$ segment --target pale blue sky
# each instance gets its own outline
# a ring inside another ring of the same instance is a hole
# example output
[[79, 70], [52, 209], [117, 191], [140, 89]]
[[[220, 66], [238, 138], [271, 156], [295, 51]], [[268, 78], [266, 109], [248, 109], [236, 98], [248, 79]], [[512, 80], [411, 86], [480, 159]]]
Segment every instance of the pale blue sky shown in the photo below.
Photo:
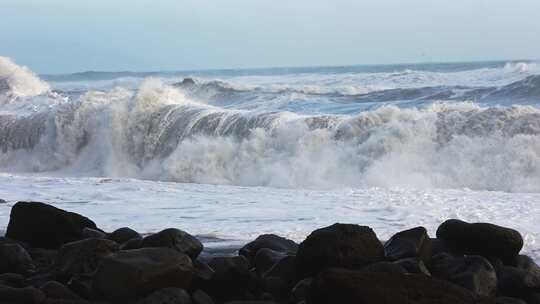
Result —
[[89, 70], [128, 70], [139, 71], [290, 66], [369, 64], [438, 61], [468, 61], [502, 59], [540, 59], [540, 1], [534, 0], [284, 0], [34, 0], [0, 0], [0, 56], [7, 56], [41, 73], [56, 73]]

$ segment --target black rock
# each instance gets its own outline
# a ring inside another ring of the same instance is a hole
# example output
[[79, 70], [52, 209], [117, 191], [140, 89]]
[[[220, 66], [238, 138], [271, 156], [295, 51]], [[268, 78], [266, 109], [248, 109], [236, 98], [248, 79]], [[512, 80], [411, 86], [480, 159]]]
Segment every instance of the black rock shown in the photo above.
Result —
[[296, 265], [295, 256], [287, 256], [276, 263], [273, 267], [263, 274], [262, 280], [266, 291], [270, 293], [274, 298], [282, 300], [288, 298], [292, 289], [298, 281], [300, 276], [299, 276]]
[[453, 249], [467, 255], [480, 255], [491, 260], [494, 259], [500, 259], [506, 263], [514, 259], [519, 253], [523, 246], [523, 239], [520, 233], [516, 230], [487, 223], [469, 223], [459, 220], [454, 219], [446, 221], [440, 225], [437, 231], [437, 237], [444, 240], [447, 245]]
[[297, 283], [293, 288], [291, 292], [291, 301], [294, 303], [298, 303], [302, 301], [305, 301], [307, 297], [313, 281], [313, 278], [309, 277], [302, 280]]
[[300, 244], [297, 255], [297, 260], [298, 269], [306, 276], [311, 276], [316, 274], [323, 269], [330, 267], [340, 267], [352, 269], [358, 269], [368, 264], [380, 261], [384, 259], [384, 249], [373, 230], [369, 227], [350, 224], [334, 224], [314, 231]]
[[91, 238], [95, 238], [102, 239], [106, 238], [106, 234], [103, 232], [99, 230], [85, 227], [82, 231], [82, 238], [86, 239]]
[[430, 268], [431, 272], [434, 277], [443, 279], [465, 288], [480, 296], [491, 297], [495, 295], [497, 288], [497, 276], [495, 270], [488, 260], [480, 256], [474, 256], [454, 257], [444, 253], [433, 256]]
[[407, 273], [416, 274], [423, 274], [428, 276], [432, 276], [430, 272], [423, 261], [417, 258], [407, 258], [399, 260], [398, 260], [394, 262], [396, 264], [402, 267], [406, 270]]
[[128, 299], [146, 295], [152, 292], [163, 288], [174, 287], [186, 289], [190, 286], [193, 272], [193, 268], [191, 260], [188, 256], [170, 248], [144, 248], [134, 250], [120, 251], [105, 257], [99, 265], [95, 274], [92, 280], [92, 289], [95, 294], [105, 299], [121, 301]]
[[150, 247], [165, 247], [170, 248], [176, 250], [181, 253], [187, 254], [191, 259], [196, 259], [203, 249], [202, 243], [196, 238], [188, 233], [178, 229], [170, 228], [148, 236], [144, 238], [141, 244], [141, 248]]
[[391, 237], [384, 245], [385, 252], [387, 259], [393, 261], [405, 258], [418, 258], [428, 263], [432, 255], [432, 244], [426, 229], [423, 227], [417, 227], [415, 228], [400, 232]]
[[265, 234], [258, 237], [253, 241], [247, 244], [239, 250], [239, 254], [245, 256], [251, 264], [259, 250], [264, 248], [274, 250], [272, 251], [283, 253], [287, 255], [295, 255], [298, 249], [298, 245], [293, 241], [276, 235], [270, 234]]
[[142, 236], [136, 231], [132, 229], [127, 227], [123, 227], [116, 230], [109, 234], [107, 237], [110, 240], [112, 240], [120, 244], [126, 243], [132, 239], [142, 239]]
[[151, 294], [145, 298], [137, 302], [137, 304], [190, 304], [192, 303], [190, 295], [183, 289], [179, 288], [166, 288], [155, 291]]
[[6, 202], [4, 199], [0, 199], [0, 204], [7, 204], [7, 200]]
[[261, 275], [267, 271], [279, 261], [287, 256], [286, 254], [281, 252], [275, 251], [271, 249], [265, 248], [261, 248], [257, 253], [252, 263], [256, 270], [259, 275]]
[[245, 257], [241, 256], [236, 256], [234, 257], [218, 257], [210, 259], [208, 264], [214, 271], [212, 278], [203, 286], [203, 290], [212, 296], [218, 302], [222, 302], [236, 300], [242, 300], [251, 299], [250, 297], [260, 292], [256, 276], [251, 272], [249, 263]]
[[203, 291], [199, 289], [198, 289], [194, 291], [191, 298], [193, 304], [214, 304], [214, 302], [210, 296]]
[[127, 250], [138, 249], [142, 248], [142, 244], [143, 240], [144, 239], [136, 237], [132, 239], [131, 239], [124, 243], [120, 246], [121, 250]]
[[497, 271], [498, 281], [498, 287], [500, 294], [513, 297], [525, 298], [536, 290], [540, 290], [540, 270], [539, 268], [530, 257], [520, 255], [515, 260], [515, 266], [508, 266], [501, 263], [494, 264]]
[[45, 294], [37, 288], [32, 287], [18, 288], [14, 288], [6, 286], [0, 285], [0, 303], [19, 304], [17, 303], [26, 304], [37, 304], [42, 303], [45, 299]]
[[389, 273], [395, 273], [404, 274], [408, 272], [404, 269], [404, 268], [397, 264], [390, 262], [382, 261], [384, 262], [379, 262], [368, 265], [360, 269], [359, 271], [363, 272], [372, 273], [382, 273], [380, 272]]
[[55, 262], [58, 251], [53, 249], [33, 248], [28, 248], [28, 252], [32, 258], [34, 264], [35, 264], [37, 272], [44, 272], [48, 271], [52, 267]]
[[526, 302], [522, 300], [517, 298], [505, 297], [497, 297], [495, 303], [496, 304], [527, 304]]
[[0, 285], [3, 285], [16, 288], [21, 288], [26, 286], [25, 283], [25, 278], [23, 275], [14, 273], [2, 273], [4, 274], [0, 274]]
[[0, 244], [0, 273], [12, 273], [27, 274], [31, 273], [35, 271], [35, 265], [34, 265], [31, 257], [28, 253], [23, 247], [18, 244], [13, 243], [13, 244], [6, 243], [4, 244]]
[[369, 304], [373, 303], [396, 304], [471, 304], [476, 303], [476, 297], [469, 291], [445, 281], [435, 279], [422, 275], [390, 273], [370, 273], [338, 269], [328, 269], [321, 272], [313, 281], [306, 304]]
[[97, 229], [96, 224], [89, 219], [79, 214], [62, 210], [47, 204], [36, 202], [18, 202], [12, 207], [9, 222], [6, 233], [6, 237], [28, 243], [31, 247], [35, 247], [51, 249], [56, 249], [66, 243], [82, 239], [83, 237], [82, 232], [84, 228], [88, 228]]
[[53, 281], [49, 281], [40, 287], [41, 291], [45, 294], [47, 298], [51, 299], [74, 300], [82, 300], [82, 298], [76, 294], [67, 287], [59, 282]]
[[58, 252], [54, 266], [55, 273], [68, 278], [76, 274], [91, 274], [96, 270], [98, 265], [104, 257], [108, 256], [120, 249], [117, 243], [113, 241], [105, 239], [84, 239], [84, 240], [68, 243], [62, 246]]

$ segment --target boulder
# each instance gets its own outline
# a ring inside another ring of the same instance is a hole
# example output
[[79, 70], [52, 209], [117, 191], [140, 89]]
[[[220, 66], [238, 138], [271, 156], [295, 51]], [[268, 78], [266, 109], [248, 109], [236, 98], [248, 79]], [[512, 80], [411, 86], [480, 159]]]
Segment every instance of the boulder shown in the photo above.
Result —
[[291, 299], [293, 303], [298, 303], [302, 301], [305, 301], [308, 295], [311, 285], [313, 281], [313, 278], [309, 277], [302, 280], [297, 283], [293, 288], [291, 292]]
[[20, 288], [25, 287], [25, 278], [23, 275], [14, 273], [2, 273], [4, 274], [0, 274], [0, 285], [3, 285], [11, 287]]
[[199, 289], [198, 289], [194, 291], [191, 298], [193, 304], [214, 304], [214, 302], [210, 296], [203, 291]]
[[84, 239], [93, 238], [97, 238], [101, 239], [106, 238], [107, 235], [103, 232], [100, 230], [84, 227], [82, 231], [82, 238]]
[[515, 259], [515, 266], [508, 266], [501, 263], [496, 263], [495, 266], [497, 272], [498, 282], [498, 287], [500, 294], [507, 296], [523, 298], [527, 297], [528, 295], [536, 290], [540, 290], [540, 268], [530, 257], [521, 255]]
[[31, 273], [35, 271], [35, 266], [29, 253], [20, 245], [15, 243], [11, 244], [5, 243], [0, 245], [0, 273], [10, 273], [27, 274]]
[[57, 254], [54, 266], [55, 273], [68, 278], [76, 274], [91, 274], [96, 270], [98, 265], [104, 257], [108, 256], [120, 249], [116, 242], [110, 240], [93, 238], [94, 239], [86, 239], [65, 244], [60, 249]]
[[404, 259], [398, 260], [394, 262], [396, 264], [400, 266], [405, 269], [407, 273], [418, 274], [423, 274], [428, 276], [432, 276], [430, 272], [423, 261], [421, 259], [415, 258], [406, 258]]
[[37, 304], [42, 303], [45, 299], [45, 294], [40, 290], [34, 287], [16, 288], [0, 285], [0, 303], [19, 304]]
[[298, 269], [306, 276], [311, 276], [316, 274], [323, 269], [330, 267], [339, 267], [351, 269], [359, 269], [371, 263], [377, 262], [384, 259], [384, 249], [373, 230], [369, 227], [350, 224], [334, 224], [314, 231], [300, 244], [297, 255], [297, 260]]
[[261, 275], [267, 271], [279, 261], [287, 256], [286, 254], [281, 252], [275, 251], [271, 249], [265, 248], [261, 248], [257, 253], [252, 263], [256, 270], [257, 274]]
[[187, 254], [191, 259], [196, 259], [203, 249], [202, 243], [196, 238], [188, 233], [178, 229], [173, 228], [169, 228], [148, 236], [144, 238], [141, 244], [141, 248], [150, 247], [165, 247], [170, 248], [176, 250], [181, 253]]
[[258, 251], [264, 248], [274, 250], [272, 251], [283, 253], [287, 255], [295, 255], [298, 249], [298, 244], [291, 240], [272, 234], [264, 234], [266, 235], [261, 235], [251, 242], [242, 247], [239, 251], [239, 254], [244, 256], [252, 263]]
[[83, 216], [76, 213], [66, 211], [43, 203], [35, 202], [18, 202], [11, 209], [10, 219], [6, 233], [6, 237], [25, 242], [33, 247], [52, 249], [57, 249], [66, 243], [82, 239], [83, 237], [82, 233], [84, 228], [88, 228], [97, 229], [95, 223]]
[[137, 238], [138, 239], [142, 239], [142, 236], [136, 231], [132, 229], [127, 227], [123, 227], [116, 230], [111, 233], [107, 236], [108, 239], [117, 242], [118, 244], [122, 244], [128, 242], [129, 240]]
[[205, 286], [202, 286], [203, 290], [213, 297], [218, 302], [223, 302], [235, 300], [241, 300], [252, 299], [254, 295], [260, 293], [256, 276], [251, 272], [249, 263], [245, 257], [241, 256], [233, 257], [215, 257], [208, 261], [209, 267], [214, 270], [214, 274], [210, 280], [206, 282]]
[[404, 269], [404, 268], [397, 264], [390, 262], [382, 261], [384, 262], [379, 262], [368, 265], [360, 269], [359, 271], [363, 272], [372, 273], [378, 273], [382, 272], [387, 273], [395, 273], [404, 274], [408, 272]]
[[488, 260], [480, 256], [472, 256], [454, 257], [444, 253], [433, 256], [430, 268], [432, 275], [437, 278], [443, 279], [465, 288], [480, 296], [487, 297], [491, 297], [495, 295], [497, 290], [497, 276], [494, 267], [490, 264]]
[[417, 227], [415, 228], [400, 232], [391, 237], [384, 245], [385, 254], [387, 258], [392, 261], [407, 258], [418, 258], [428, 263], [432, 255], [432, 247], [431, 240], [425, 228], [423, 227]]
[[495, 304], [527, 304], [525, 301], [517, 298], [507, 297], [497, 297], [495, 301]]
[[137, 304], [192, 304], [191, 298], [189, 294], [184, 289], [178, 288], [166, 288], [155, 291], [151, 294], [145, 298], [137, 302]]
[[439, 226], [437, 230], [437, 237], [445, 241], [445, 243], [454, 250], [467, 255], [479, 255], [491, 260], [494, 259], [500, 259], [506, 263], [512, 261], [519, 253], [523, 246], [523, 239], [520, 233], [516, 230], [487, 223], [469, 223], [454, 219], [446, 221]]
[[31, 257], [36, 267], [37, 272], [45, 272], [49, 270], [54, 264], [58, 251], [53, 249], [33, 248], [28, 248], [27, 250]]
[[191, 260], [188, 256], [170, 248], [143, 248], [134, 250], [120, 251], [105, 257], [99, 265], [95, 274], [92, 280], [92, 289], [96, 295], [105, 299], [121, 301], [128, 299], [146, 295], [152, 292], [163, 288], [174, 287], [186, 289], [190, 286], [193, 272], [193, 268]]
[[295, 256], [287, 256], [279, 261], [262, 276], [262, 280], [265, 290], [271, 294], [276, 299], [284, 300], [289, 297], [291, 291], [299, 279], [299, 275], [296, 266]]
[[438, 280], [422, 275], [390, 273], [370, 273], [331, 268], [323, 271], [316, 277], [311, 285], [306, 304], [373, 304], [377, 303], [392, 304], [470, 304], [477, 303], [474, 295], [466, 289], [456, 286], [446, 281]]
[[82, 298], [76, 294], [64, 285], [56, 281], [49, 281], [40, 287], [41, 291], [45, 294], [48, 299], [74, 300], [82, 300]]

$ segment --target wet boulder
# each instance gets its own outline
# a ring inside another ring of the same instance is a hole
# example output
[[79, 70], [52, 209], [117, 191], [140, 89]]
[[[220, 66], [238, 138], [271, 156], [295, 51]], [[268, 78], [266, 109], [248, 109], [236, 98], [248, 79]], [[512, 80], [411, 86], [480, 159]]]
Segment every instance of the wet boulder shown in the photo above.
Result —
[[479, 255], [491, 260], [494, 259], [500, 259], [506, 263], [514, 259], [519, 253], [523, 246], [523, 239], [520, 233], [516, 230], [487, 223], [469, 223], [454, 219], [446, 221], [439, 226], [437, 230], [437, 238], [444, 240], [446, 244], [454, 250], [467, 255]]
[[272, 234], [259, 235], [254, 241], [249, 243], [244, 246], [239, 250], [239, 254], [245, 256], [251, 263], [257, 254], [258, 251], [264, 248], [268, 249], [288, 255], [295, 255], [298, 249], [298, 244], [291, 240]]
[[156, 291], [151, 294], [145, 298], [137, 302], [137, 304], [169, 304], [167, 303], [176, 304], [192, 304], [191, 298], [189, 294], [184, 289], [178, 288], [165, 288]]
[[397, 264], [385, 261], [381, 262], [379, 262], [368, 265], [360, 269], [359, 271], [363, 272], [372, 273], [393, 273], [404, 274], [408, 272], [404, 269], [404, 268]]
[[385, 243], [384, 248], [387, 259], [394, 261], [406, 258], [418, 258], [428, 263], [432, 254], [432, 247], [431, 240], [425, 228], [423, 227], [417, 227], [411, 229], [399, 232], [393, 236]]
[[45, 294], [40, 290], [34, 287], [16, 288], [0, 285], [0, 303], [4, 303], [17, 304], [19, 303], [24, 304], [37, 304], [42, 303], [45, 299]]
[[196, 259], [203, 249], [202, 243], [196, 238], [188, 233], [178, 229], [173, 228], [169, 228], [148, 236], [144, 238], [141, 244], [141, 248], [154, 247], [165, 247], [170, 248], [176, 250], [181, 253], [187, 254], [191, 259]]
[[83, 228], [97, 229], [95, 223], [83, 216], [76, 213], [66, 211], [43, 203], [35, 202], [18, 202], [12, 207], [9, 222], [6, 233], [6, 237], [16, 240], [22, 241], [33, 247], [52, 249], [56, 249], [67, 243], [78, 240], [83, 239]]
[[289, 297], [290, 292], [295, 285], [299, 281], [299, 276], [296, 265], [295, 256], [287, 256], [279, 261], [266, 272], [262, 275], [262, 280], [265, 290], [271, 294], [276, 299], [284, 300]]
[[57, 254], [54, 266], [55, 273], [68, 278], [76, 274], [91, 274], [96, 270], [98, 265], [104, 257], [108, 256], [119, 250], [118, 244], [110, 240], [92, 238], [94, 239], [86, 239], [65, 244], [60, 249]]
[[163, 288], [174, 287], [186, 289], [189, 288], [193, 273], [193, 268], [191, 260], [188, 256], [175, 250], [168, 248], [144, 248], [132, 250], [120, 251], [105, 257], [99, 265], [95, 274], [92, 279], [92, 291], [98, 296], [105, 299], [121, 301], [147, 295], [152, 292]]
[[78, 301], [82, 300], [82, 298], [76, 294], [67, 287], [59, 282], [55, 281], [49, 281], [40, 287], [40, 289], [46, 296], [49, 299], [67, 300]]
[[313, 281], [307, 299], [306, 304], [369, 304], [374, 303], [397, 304], [457, 304], [471, 304], [476, 303], [476, 297], [469, 291], [445, 281], [435, 279], [422, 275], [390, 273], [371, 273], [332, 268], [322, 271]]
[[122, 244], [127, 242], [131, 240], [132, 239], [142, 239], [142, 236], [136, 231], [132, 229], [127, 227], [123, 227], [116, 230], [111, 233], [107, 236], [107, 239], [117, 242], [118, 244]]
[[263, 248], [258, 251], [252, 263], [256, 270], [259, 275], [261, 275], [267, 271], [283, 258], [288, 256], [284, 253], [272, 250], [273, 249]]
[[35, 271], [35, 266], [31, 257], [27, 251], [20, 245], [15, 243], [5, 243], [0, 245], [0, 273], [10, 273], [27, 274], [31, 273]]
[[223, 302], [235, 300], [242, 300], [251, 299], [260, 292], [259, 284], [255, 275], [251, 272], [249, 263], [245, 257], [241, 256], [233, 257], [215, 257], [208, 261], [208, 265], [214, 272], [211, 279], [201, 288], [219, 302]]
[[210, 296], [206, 293], [203, 291], [199, 289], [198, 289], [193, 292], [191, 297], [192, 301], [193, 304], [214, 304], [214, 302]]
[[497, 297], [495, 301], [495, 304], [528, 304], [524, 300], [516, 298], [508, 297]]
[[497, 271], [499, 292], [503, 295], [507, 296], [523, 298], [528, 296], [528, 295], [536, 290], [540, 290], [540, 268], [530, 257], [521, 255], [516, 258], [514, 266], [510, 266], [500, 263], [494, 264]]
[[359, 269], [371, 263], [377, 262], [384, 259], [384, 249], [373, 230], [369, 227], [350, 224], [335, 224], [330, 226], [313, 231], [300, 245], [297, 254], [297, 260], [298, 269], [306, 276], [311, 276], [316, 274], [323, 269], [330, 267], [339, 267], [351, 269]]
[[418, 274], [423, 274], [428, 276], [432, 276], [429, 270], [421, 259], [415, 258], [406, 258], [400, 260], [394, 261], [394, 263], [400, 266], [404, 269], [405, 269], [407, 273]]
[[480, 296], [487, 297], [491, 297], [495, 295], [497, 290], [497, 276], [494, 268], [487, 259], [480, 256], [472, 256], [454, 257], [445, 253], [433, 256], [430, 271], [434, 277], [446, 280], [467, 289]]

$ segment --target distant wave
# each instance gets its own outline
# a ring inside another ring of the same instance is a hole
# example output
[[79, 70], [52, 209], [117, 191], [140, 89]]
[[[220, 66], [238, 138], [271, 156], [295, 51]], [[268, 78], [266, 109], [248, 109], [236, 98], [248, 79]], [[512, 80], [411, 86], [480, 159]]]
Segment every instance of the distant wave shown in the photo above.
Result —
[[[535, 107], [517, 105], [509, 107], [487, 106], [464, 102], [436, 103], [420, 108], [401, 108], [390, 105], [353, 115], [309, 115], [280, 111], [249, 111], [223, 108], [194, 98], [190, 90], [209, 89], [236, 94], [243, 91], [222, 82], [201, 83], [188, 81], [180, 86], [170, 86], [157, 79], [144, 80], [136, 90], [119, 87], [103, 91], [89, 91], [78, 97], [49, 92], [47, 85], [23, 68], [16, 68], [24, 77], [11, 73], [3, 94], [11, 96], [11, 102], [0, 107], [0, 169], [12, 172], [47, 172], [51, 174], [126, 177], [183, 182], [259, 186], [323, 188], [344, 187], [413, 187], [464, 188], [505, 191], [540, 192], [540, 110]], [[531, 76], [504, 86], [482, 92], [482, 98], [537, 98], [539, 76]], [[448, 88], [411, 88], [409, 99], [440, 94]], [[13, 104], [26, 104], [23, 112]], [[403, 95], [405, 91], [390, 93]], [[373, 94], [390, 94], [381, 91]], [[32, 88], [27, 91], [18, 88]]]

